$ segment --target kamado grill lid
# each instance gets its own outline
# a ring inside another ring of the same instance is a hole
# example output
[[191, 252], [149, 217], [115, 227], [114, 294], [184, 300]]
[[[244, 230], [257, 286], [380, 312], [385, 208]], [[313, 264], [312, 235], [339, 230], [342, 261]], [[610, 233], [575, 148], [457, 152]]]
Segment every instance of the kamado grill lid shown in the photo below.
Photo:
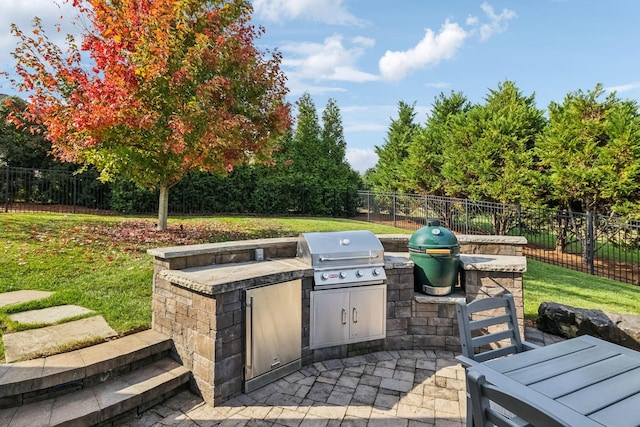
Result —
[[458, 241], [455, 235], [449, 230], [441, 226], [439, 220], [429, 220], [426, 226], [419, 229], [413, 233], [409, 240], [408, 245], [409, 252], [415, 252], [431, 254], [449, 254], [457, 251], [459, 247]]

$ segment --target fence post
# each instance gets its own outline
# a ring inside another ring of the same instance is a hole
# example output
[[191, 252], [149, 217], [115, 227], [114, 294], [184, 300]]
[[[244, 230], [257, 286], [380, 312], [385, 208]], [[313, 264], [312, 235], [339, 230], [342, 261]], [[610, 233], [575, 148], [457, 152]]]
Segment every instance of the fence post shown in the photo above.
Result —
[[73, 207], [73, 211], [74, 215], [76, 213], [77, 197], [77, 176], [72, 176], [72, 187]]
[[393, 226], [396, 227], [396, 192], [394, 192], [393, 195], [392, 203], [393, 203], [392, 213], [393, 217]]
[[367, 193], [367, 221], [370, 222], [371, 222], [370, 215], [371, 217], [371, 207], [370, 209], [371, 201], [371, 193], [369, 190]]
[[6, 180], [5, 185], [6, 190], [5, 205], [5, 212], [8, 213], [9, 211], [9, 197], [10, 199], [9, 192], [9, 185], [10, 185], [9, 181], [10, 175], [8, 166], [6, 166], [5, 169], [5, 176]]
[[517, 225], [518, 235], [520, 236], [522, 235], [521, 218], [521, 205], [519, 204], [517, 205], [516, 205]]
[[468, 234], [469, 232], [469, 219], [468, 204], [469, 200], [470, 199], [466, 198], [463, 200], [465, 201], [464, 206], [465, 204], [465, 234]]
[[586, 238], [587, 250], [586, 254], [589, 274], [595, 275], [594, 261], [595, 253], [595, 240], [594, 225], [593, 216], [595, 215], [588, 211], [587, 216], [587, 223]]

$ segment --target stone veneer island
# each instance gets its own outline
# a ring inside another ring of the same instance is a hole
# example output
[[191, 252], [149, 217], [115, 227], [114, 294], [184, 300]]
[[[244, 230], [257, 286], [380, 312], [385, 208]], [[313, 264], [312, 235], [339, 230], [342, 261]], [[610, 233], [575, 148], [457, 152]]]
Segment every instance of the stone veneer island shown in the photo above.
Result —
[[310, 314], [310, 296], [313, 286], [313, 269], [296, 257], [298, 238], [276, 238], [152, 249], [147, 252], [155, 257], [153, 283], [152, 328], [174, 339], [173, 357], [192, 371], [191, 389], [202, 396], [207, 403], [215, 406], [242, 392], [244, 381], [246, 310], [244, 290], [300, 279], [302, 312], [301, 361], [303, 366], [317, 361], [345, 357], [383, 350], [410, 350], [414, 349], [460, 351], [455, 305], [457, 301], [472, 301], [479, 298], [507, 293], [513, 294], [516, 302], [520, 329], [523, 334], [523, 297], [522, 277], [527, 265], [522, 249], [527, 243], [524, 237], [457, 235], [461, 250], [461, 286], [448, 296], [427, 296], [414, 291], [413, 264], [406, 249], [410, 234], [378, 235], [385, 249], [385, 269], [387, 277], [386, 314], [386, 338], [315, 349], [309, 348]]

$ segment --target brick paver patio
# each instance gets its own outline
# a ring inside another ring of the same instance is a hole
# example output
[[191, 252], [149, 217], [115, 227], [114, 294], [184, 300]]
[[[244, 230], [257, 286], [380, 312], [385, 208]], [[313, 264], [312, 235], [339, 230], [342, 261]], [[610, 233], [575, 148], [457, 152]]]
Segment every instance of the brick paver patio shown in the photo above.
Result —
[[190, 392], [184, 392], [149, 410], [141, 417], [124, 424], [132, 427], [165, 426], [196, 427], [230, 426], [265, 427], [269, 426], [304, 427], [319, 426], [390, 427], [464, 426], [465, 417], [464, 371], [452, 352], [412, 350], [408, 351], [385, 351], [348, 358], [324, 361], [307, 366], [280, 380], [247, 394], [243, 394], [217, 407], [210, 407]]

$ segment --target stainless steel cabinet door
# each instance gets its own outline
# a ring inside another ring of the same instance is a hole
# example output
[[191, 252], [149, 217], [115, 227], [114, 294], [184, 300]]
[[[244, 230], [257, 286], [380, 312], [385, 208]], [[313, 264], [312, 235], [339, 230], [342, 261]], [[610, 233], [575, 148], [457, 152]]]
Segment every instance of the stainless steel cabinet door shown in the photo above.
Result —
[[315, 291], [311, 291], [310, 348], [312, 349], [385, 338], [386, 334], [386, 285], [367, 286]]
[[332, 346], [342, 344], [348, 340], [349, 336], [349, 291], [346, 289], [336, 289], [332, 290], [316, 291], [311, 292], [310, 345], [310, 349]]
[[366, 286], [368, 287], [352, 288], [350, 295], [350, 341], [355, 342], [363, 340], [369, 340], [385, 338], [386, 334], [386, 286]]
[[246, 290], [247, 310], [247, 343], [246, 378], [250, 379], [282, 366], [301, 357], [301, 330], [302, 326], [301, 303], [301, 279], [287, 282]]

